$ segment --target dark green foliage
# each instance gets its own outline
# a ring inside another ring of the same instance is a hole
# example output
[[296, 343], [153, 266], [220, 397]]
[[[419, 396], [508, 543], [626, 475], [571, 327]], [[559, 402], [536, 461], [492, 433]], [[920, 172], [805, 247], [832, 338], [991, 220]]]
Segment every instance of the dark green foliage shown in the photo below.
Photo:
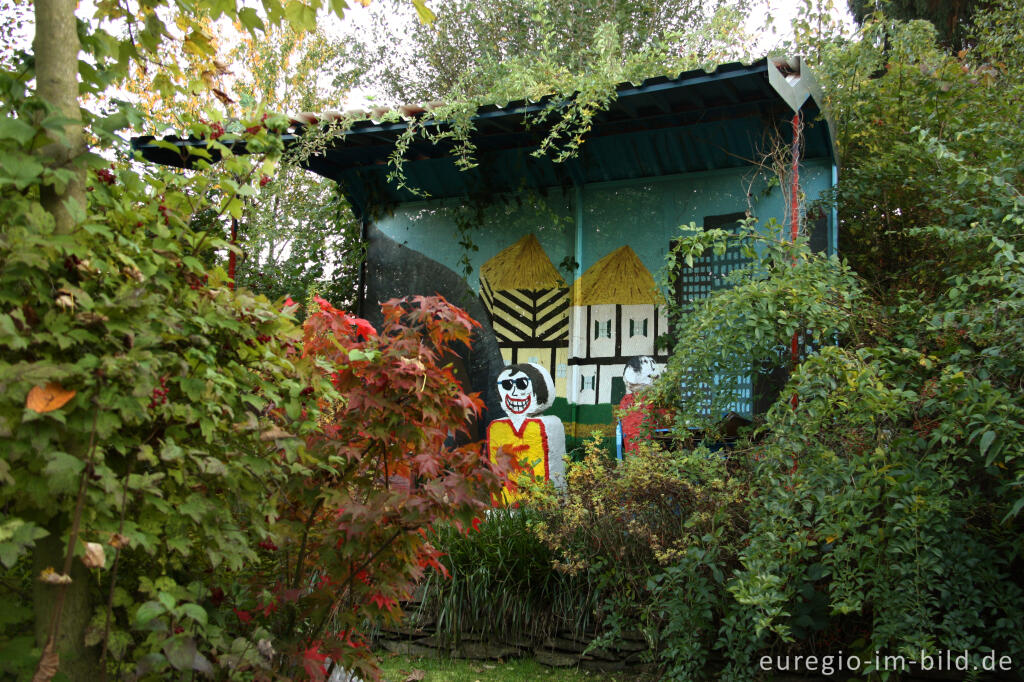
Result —
[[849, 9], [858, 23], [864, 23], [875, 11], [881, 11], [891, 18], [904, 21], [923, 19], [932, 23], [942, 44], [956, 50], [966, 47], [971, 42], [972, 30], [972, 22], [976, 15], [987, 10], [991, 3], [977, 0], [849, 0]]
[[308, 303], [314, 294], [336, 303], [340, 308], [349, 309], [355, 304], [360, 259], [363, 255], [359, 221], [354, 218], [349, 207], [334, 183], [287, 164], [262, 190], [258, 202], [248, 206], [238, 225], [238, 241], [243, 251], [236, 274], [236, 282], [274, 300], [290, 296], [295, 302]]
[[[919, 657], [922, 651], [969, 650], [978, 659], [986, 646], [1018, 657], [1024, 650], [1024, 583], [1020, 578], [1024, 466], [1019, 442], [1024, 419], [1021, 299], [1024, 291], [1022, 152], [1019, 63], [990, 64], [935, 49], [933, 30], [924, 22], [885, 21], [866, 25], [858, 41], [818, 44], [817, 74], [825, 81], [844, 166], [837, 194], [843, 252], [854, 269], [770, 239], [754, 246], [755, 266], [734, 278], [734, 289], [712, 295], [680, 324], [679, 343], [660, 391], [666, 403], [680, 406], [679, 424], [700, 423], [709, 400], [692, 399], [678, 387], [713, 386], [711, 402], [730, 400], [729, 390], [796, 331], [803, 332], [802, 357], [756, 438], [730, 455], [752, 467], [751, 495], [744, 514], [751, 522], [730, 575], [708, 595], [672, 602], [670, 623], [704, 623], [718, 635], [702, 642], [721, 649], [730, 662], [721, 675], [746, 677], [763, 650], [822, 655], [841, 648], [862, 657], [870, 673], [875, 650]], [[1008, 7], [980, 38], [979, 55], [1019, 55], [1004, 33], [1015, 10]], [[677, 672], [699, 670], [707, 651], [686, 640]], [[681, 574], [694, 589], [697, 558], [689, 555], [665, 572], [664, 581]], [[712, 248], [728, 237], [708, 232], [684, 240], [684, 249]]]
[[[734, 3], [669, 0], [656, 3], [643, 0], [458, 0], [438, 5], [436, 21], [428, 27], [376, 21], [374, 30], [359, 37], [355, 52], [362, 83], [396, 101], [469, 99], [483, 102], [542, 96], [558, 90], [586, 89], [587, 82], [615, 75], [621, 80], [659, 75], [740, 54], [747, 47], [739, 37], [746, 0]], [[574, 87], [565, 88], [566, 81], [574, 81]]]

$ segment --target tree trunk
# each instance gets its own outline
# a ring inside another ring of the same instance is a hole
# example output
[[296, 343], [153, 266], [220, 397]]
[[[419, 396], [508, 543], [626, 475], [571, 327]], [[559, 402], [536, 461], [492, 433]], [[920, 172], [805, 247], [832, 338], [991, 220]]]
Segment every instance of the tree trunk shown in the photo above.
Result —
[[[43, 208], [54, 217], [56, 233], [63, 234], [72, 232], [75, 226], [73, 212], [68, 210], [68, 204], [76, 204], [80, 211], [85, 209], [84, 168], [75, 163], [85, 149], [78, 98], [78, 55], [80, 46], [75, 18], [76, 0], [34, 0], [35, 34], [33, 43], [38, 96], [54, 108], [55, 112], [72, 121], [63, 127], [63, 134], [50, 133], [51, 143], [40, 150], [39, 159], [51, 168], [63, 168], [74, 171], [74, 176], [64, 188], [42, 187], [40, 199]], [[54, 646], [60, 655], [59, 670], [74, 682], [100, 679], [97, 647], [85, 647], [84, 634], [92, 614], [89, 597], [91, 578], [88, 570], [76, 558], [70, 571], [73, 582], [67, 586]], [[33, 562], [36, 575], [48, 566], [59, 572], [64, 570], [66, 543], [62, 536], [69, 525], [68, 516], [58, 515], [50, 525], [50, 535], [38, 543], [34, 549]], [[35, 630], [40, 648], [45, 645], [49, 637], [53, 615], [61, 588], [37, 582], [34, 592]]]
[[63, 138], [54, 132], [50, 134], [53, 142], [41, 150], [41, 161], [54, 168], [65, 168], [75, 171], [74, 177], [61, 192], [51, 186], [41, 188], [41, 204], [55, 219], [56, 233], [68, 233], [73, 230], [75, 222], [66, 205], [70, 200], [84, 208], [84, 169], [76, 166], [75, 161], [84, 150], [83, 136], [78, 98], [78, 54], [80, 45], [78, 37], [75, 16], [76, 0], [36, 0], [34, 4], [36, 30], [33, 45], [36, 69], [37, 95], [54, 107], [59, 114], [76, 122], [64, 125]]
[[[84, 643], [85, 631], [94, 613], [90, 598], [90, 584], [94, 578], [78, 557], [72, 563], [71, 576], [73, 582], [65, 587], [66, 593], [61, 615], [61, 625], [55, 640], [55, 647], [60, 656], [59, 670], [73, 682], [94, 682], [104, 678], [100, 673], [98, 647], [86, 647]], [[36, 576], [48, 566], [59, 572], [63, 570], [66, 548], [62, 525], [56, 520], [49, 525], [50, 535], [36, 543], [33, 554], [33, 569]], [[35, 614], [35, 634], [38, 647], [43, 648], [48, 640], [51, 622], [60, 587], [35, 580], [33, 602]]]

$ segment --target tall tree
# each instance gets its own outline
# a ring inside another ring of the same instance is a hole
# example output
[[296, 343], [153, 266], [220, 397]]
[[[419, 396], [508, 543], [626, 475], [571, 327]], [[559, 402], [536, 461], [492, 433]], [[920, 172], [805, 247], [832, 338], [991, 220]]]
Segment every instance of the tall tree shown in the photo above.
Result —
[[[362, 257], [360, 226], [334, 182], [301, 168], [302, 148], [286, 153], [273, 178], [262, 179], [258, 193], [246, 202], [244, 214], [238, 223], [238, 241], [243, 251], [235, 281], [273, 299], [288, 295], [303, 302], [315, 293], [345, 308], [354, 302], [358, 265]], [[237, 72], [233, 88], [242, 106], [262, 106], [269, 110], [291, 113], [320, 112], [338, 108], [350, 83], [344, 76], [349, 53], [346, 43], [318, 29], [302, 33], [283, 27], [269, 29], [265, 37], [244, 36], [227, 55], [231, 70]]]
[[873, 13], [881, 11], [891, 18], [906, 21], [916, 19], [923, 19], [931, 22], [935, 27], [941, 44], [955, 50], [964, 49], [972, 42], [972, 25], [974, 17], [992, 4], [981, 0], [849, 0], [849, 8], [858, 23], [862, 23]]
[[360, 40], [365, 87], [397, 101], [418, 101], [464, 97], [488, 99], [515, 93], [512, 97], [524, 96], [524, 84], [543, 85], [572, 78], [583, 79], [615, 65], [623, 78], [641, 78], [743, 55], [748, 42], [742, 38], [742, 19], [749, 2], [674, 0], [659, 2], [649, 0], [458, 0], [442, 5], [432, 26], [413, 26], [385, 20], [379, 10], [370, 30]]

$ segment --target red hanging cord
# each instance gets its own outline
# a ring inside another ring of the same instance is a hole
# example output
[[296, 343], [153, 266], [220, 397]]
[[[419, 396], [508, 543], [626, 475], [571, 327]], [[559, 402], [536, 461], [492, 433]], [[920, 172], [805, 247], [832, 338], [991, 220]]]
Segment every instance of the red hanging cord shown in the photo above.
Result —
[[[801, 116], [798, 110], [792, 118], [792, 160], [791, 181], [790, 214], [790, 233], [791, 241], [795, 242], [798, 238], [799, 230], [799, 160], [800, 120]], [[791, 366], [795, 369], [799, 359], [799, 331], [793, 333], [791, 344]], [[795, 409], [798, 404], [798, 398], [795, 393], [790, 400], [792, 405]]]
[[801, 116], [799, 111], [792, 117], [792, 159], [791, 206], [791, 240], [795, 242], [798, 236], [799, 230], [799, 207], [798, 200], [799, 178], [799, 160], [800, 150], [799, 146], [800, 136], [800, 122]]

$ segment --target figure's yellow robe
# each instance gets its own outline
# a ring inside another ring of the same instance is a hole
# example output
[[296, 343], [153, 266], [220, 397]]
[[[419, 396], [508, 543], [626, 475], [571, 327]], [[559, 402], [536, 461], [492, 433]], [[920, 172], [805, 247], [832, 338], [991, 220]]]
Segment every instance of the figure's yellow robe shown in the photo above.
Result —
[[[526, 419], [518, 431], [510, 419], [502, 418], [491, 422], [488, 427], [488, 452], [493, 462], [499, 448], [504, 447], [507, 452], [515, 456], [520, 466], [532, 473], [535, 479], [550, 480], [549, 469], [549, 450], [547, 428], [541, 419], [533, 418]], [[512, 479], [502, 494], [502, 499], [507, 504], [521, 497]]]

